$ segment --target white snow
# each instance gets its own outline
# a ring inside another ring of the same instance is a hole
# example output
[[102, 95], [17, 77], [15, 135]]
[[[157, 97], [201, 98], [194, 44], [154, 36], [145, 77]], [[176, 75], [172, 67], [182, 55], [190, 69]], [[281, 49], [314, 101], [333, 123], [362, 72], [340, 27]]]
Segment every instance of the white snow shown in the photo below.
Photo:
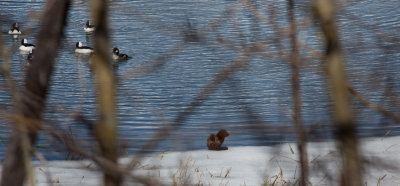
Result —
[[[274, 147], [256, 146], [229, 147], [228, 151], [215, 151], [201, 150], [182, 152], [153, 153], [140, 160], [140, 165], [132, 173], [136, 175], [148, 176], [168, 185], [172, 185], [174, 181], [179, 183], [189, 179], [189, 184], [200, 185], [231, 185], [235, 186], [244, 185], [250, 186], [255, 185], [264, 185], [265, 181], [272, 184], [275, 180], [275, 185], [281, 185], [285, 182], [295, 183], [300, 174], [296, 144], [285, 143]], [[364, 182], [368, 185], [377, 185], [380, 178], [380, 185], [400, 185], [400, 172], [399, 168], [400, 156], [400, 137], [388, 137], [386, 138], [366, 138], [361, 140], [361, 150], [366, 163]], [[102, 179], [102, 174], [91, 161], [50, 161], [47, 166], [43, 166], [41, 162], [34, 162], [37, 185], [48, 185], [48, 179], [45, 172], [50, 172], [52, 185], [63, 185], [67, 186], [80, 185], [101, 185]], [[314, 185], [336, 185], [339, 178], [337, 172], [340, 168], [340, 161], [334, 142], [314, 142], [308, 144], [308, 149], [310, 172], [310, 182]], [[120, 158], [120, 165], [126, 165], [132, 157]], [[126, 180], [125, 185], [139, 185], [132, 184], [131, 180]]]

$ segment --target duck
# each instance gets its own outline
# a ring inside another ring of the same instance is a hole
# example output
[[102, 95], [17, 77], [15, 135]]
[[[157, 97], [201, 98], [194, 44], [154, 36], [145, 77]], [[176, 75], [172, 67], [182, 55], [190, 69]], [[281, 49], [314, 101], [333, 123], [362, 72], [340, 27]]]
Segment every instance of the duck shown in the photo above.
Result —
[[86, 33], [90, 33], [94, 32], [95, 28], [95, 27], [91, 22], [90, 20], [87, 20], [86, 24], [84, 28], [84, 30]]
[[76, 53], [85, 54], [89, 54], [94, 52], [94, 49], [90, 47], [86, 46], [83, 46], [81, 42], [77, 42], [76, 45], [75, 51]]
[[119, 53], [119, 49], [115, 47], [112, 52], [113, 52], [113, 60], [119, 61], [128, 60], [132, 58], [132, 57], [129, 56], [125, 54], [121, 54]]
[[29, 52], [36, 47], [34, 46], [36, 45], [28, 43], [27, 38], [26, 40], [25, 38], [21, 40], [21, 46], [18, 48], [23, 52]]
[[21, 31], [19, 29], [18, 23], [13, 23], [12, 27], [8, 32], [8, 34], [13, 35], [13, 38], [16, 39], [17, 39], [20, 34], [21, 36]]

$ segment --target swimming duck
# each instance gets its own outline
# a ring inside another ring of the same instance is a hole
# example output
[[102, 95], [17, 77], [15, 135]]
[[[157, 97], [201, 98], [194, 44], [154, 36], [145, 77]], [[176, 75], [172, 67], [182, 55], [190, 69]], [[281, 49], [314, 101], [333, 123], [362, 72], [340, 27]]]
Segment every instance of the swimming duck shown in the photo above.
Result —
[[95, 27], [91, 22], [89, 19], [86, 23], [85, 27], [84, 28], [84, 29], [86, 33], [90, 33], [94, 32], [95, 28]]
[[13, 23], [12, 27], [9, 31], [8, 34], [13, 35], [13, 38], [15, 39], [19, 38], [18, 37], [21, 33], [21, 31], [19, 29], [18, 23]]
[[113, 47], [113, 60], [117, 60], [121, 61], [130, 59], [133, 58], [125, 54], [121, 54], [119, 53], [119, 49], [115, 47], [114, 49]]
[[93, 48], [87, 46], [83, 46], [81, 42], [77, 42], [76, 45], [75, 51], [76, 53], [85, 54], [89, 54], [94, 52]]
[[34, 46], [36, 45], [31, 44], [27, 42], [27, 38], [26, 40], [25, 38], [21, 40], [21, 47], [20, 45], [19, 49], [24, 52], [29, 52], [36, 47]]

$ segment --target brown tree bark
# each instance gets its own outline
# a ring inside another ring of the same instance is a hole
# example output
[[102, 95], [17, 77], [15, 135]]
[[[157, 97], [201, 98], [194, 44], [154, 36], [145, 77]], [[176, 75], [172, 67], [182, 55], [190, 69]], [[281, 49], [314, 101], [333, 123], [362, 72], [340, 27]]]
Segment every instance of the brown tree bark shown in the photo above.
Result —
[[35, 51], [35, 57], [27, 72], [25, 82], [25, 86], [19, 97], [15, 106], [20, 119], [16, 121], [11, 132], [4, 160], [0, 186], [22, 186], [26, 175], [27, 165], [30, 161], [30, 150], [36, 139], [37, 132], [40, 128], [40, 119], [45, 106], [46, 95], [49, 87], [50, 79], [53, 70], [54, 62], [64, 29], [67, 13], [70, 1], [68, 0], [49, 0], [46, 5], [41, 24], [41, 29], [38, 34], [37, 41], [37, 47]]
[[358, 145], [350, 102], [349, 92], [347, 88], [347, 81], [344, 66], [344, 61], [339, 40], [339, 35], [336, 24], [334, 8], [334, 4], [329, 0], [314, 0], [314, 13], [321, 23], [321, 28], [324, 35], [326, 44], [326, 62], [327, 81], [329, 88], [333, 111], [336, 131], [340, 150], [342, 158], [341, 184], [348, 186], [359, 186], [362, 184], [361, 177], [361, 168], [358, 149]]
[[307, 140], [307, 136], [301, 120], [302, 120], [301, 109], [301, 101], [300, 82], [300, 78], [299, 65], [298, 60], [299, 54], [297, 46], [296, 25], [294, 14], [294, 4], [293, 0], [288, 0], [288, 13], [289, 25], [291, 44], [291, 49], [290, 60], [292, 75], [291, 79], [292, 85], [292, 96], [294, 112], [293, 111], [294, 124], [296, 129], [297, 137], [297, 148], [299, 152], [299, 157], [300, 161], [301, 171], [300, 186], [306, 186], [308, 181], [308, 167], [307, 148], [306, 144]]
[[[96, 138], [99, 143], [101, 151], [101, 155], [112, 162], [117, 163], [118, 154], [117, 151], [118, 144], [117, 139], [116, 101], [115, 94], [116, 89], [115, 80], [111, 66], [111, 60], [109, 42], [108, 17], [107, 2], [106, 0], [91, 0], [92, 16], [96, 27], [95, 34], [95, 54], [92, 58], [95, 63], [94, 69], [98, 95], [97, 101], [98, 103], [98, 118], [95, 127], [95, 132]], [[122, 174], [115, 174], [108, 172], [104, 172], [104, 185], [109, 186], [117, 186], [121, 184], [122, 180]]]

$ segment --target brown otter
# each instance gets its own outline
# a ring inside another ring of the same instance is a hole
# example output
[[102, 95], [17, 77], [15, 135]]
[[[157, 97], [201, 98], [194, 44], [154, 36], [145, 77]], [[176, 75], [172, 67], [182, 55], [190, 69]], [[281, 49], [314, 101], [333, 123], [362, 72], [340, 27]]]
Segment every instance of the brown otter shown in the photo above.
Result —
[[229, 136], [229, 134], [226, 130], [222, 129], [215, 135], [216, 134], [210, 134], [210, 135], [207, 140], [208, 151], [209, 150], [228, 150], [228, 147], [223, 147], [221, 146], [224, 141], [225, 137]]

